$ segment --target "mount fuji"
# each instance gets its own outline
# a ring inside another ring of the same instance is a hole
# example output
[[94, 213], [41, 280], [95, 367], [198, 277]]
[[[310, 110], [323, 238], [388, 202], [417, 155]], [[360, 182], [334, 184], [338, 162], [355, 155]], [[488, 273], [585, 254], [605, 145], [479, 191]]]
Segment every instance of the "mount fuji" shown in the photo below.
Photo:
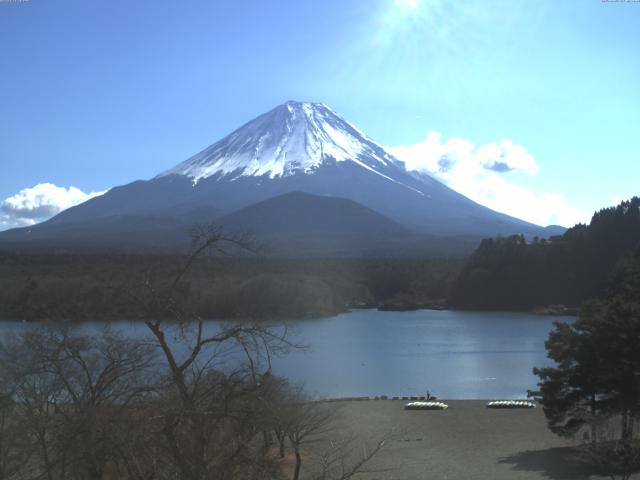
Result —
[[[322, 238], [339, 250], [342, 243], [358, 251], [359, 240], [366, 240], [382, 252], [385, 245], [395, 250], [403, 248], [403, 242], [429, 244], [429, 240], [442, 243], [442, 237], [475, 238], [505, 234], [519, 234], [545, 236], [562, 233], [562, 227], [541, 227], [489, 209], [476, 203], [426, 175], [416, 176], [405, 169], [404, 164], [324, 104], [289, 101], [259, 116], [190, 158], [151, 179], [113, 188], [105, 194], [64, 211], [42, 224], [0, 233], [0, 246], [75, 248], [178, 248], [185, 243], [185, 227], [189, 224], [214, 221], [224, 226], [259, 232], [278, 243], [294, 236], [302, 247], [307, 239], [317, 246]], [[334, 218], [340, 211], [341, 221], [326, 222], [326, 216]]]

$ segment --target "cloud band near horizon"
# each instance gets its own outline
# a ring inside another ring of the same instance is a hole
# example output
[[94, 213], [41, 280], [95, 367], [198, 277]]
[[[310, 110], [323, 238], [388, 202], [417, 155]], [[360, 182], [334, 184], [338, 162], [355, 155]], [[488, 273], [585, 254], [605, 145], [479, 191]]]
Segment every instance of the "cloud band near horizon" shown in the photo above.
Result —
[[86, 193], [73, 186], [66, 188], [57, 186], [51, 183], [41, 183], [32, 187], [23, 189], [17, 193], [3, 200], [0, 204], [0, 230], [33, 225], [48, 219], [66, 209], [105, 193], [107, 191]]
[[405, 163], [406, 170], [427, 173], [463, 195], [480, 204], [492, 209], [542, 226], [559, 225], [570, 227], [577, 223], [589, 221], [591, 215], [570, 205], [562, 194], [554, 192], [536, 192], [517, 183], [517, 174], [521, 173], [531, 176], [536, 175], [539, 169], [537, 162], [524, 146], [515, 143], [509, 139], [504, 139], [497, 143], [491, 143], [477, 146], [467, 139], [457, 137], [453, 137], [443, 142], [440, 133], [430, 130], [425, 140], [412, 145], [402, 145], [385, 148], [394, 156]]

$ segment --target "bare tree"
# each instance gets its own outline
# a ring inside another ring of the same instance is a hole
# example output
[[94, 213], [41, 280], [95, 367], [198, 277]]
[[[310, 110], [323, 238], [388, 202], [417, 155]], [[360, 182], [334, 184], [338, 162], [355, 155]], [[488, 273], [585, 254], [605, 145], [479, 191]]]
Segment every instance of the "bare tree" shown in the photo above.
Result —
[[15, 419], [27, 436], [23, 453], [23, 467], [33, 474], [52, 480], [58, 478], [103, 478], [120, 463], [126, 463], [128, 436], [123, 434], [132, 424], [129, 417], [133, 404], [144, 399], [153, 389], [145, 382], [145, 376], [152, 371], [153, 350], [148, 346], [109, 331], [90, 337], [76, 334], [64, 327], [60, 328], [45, 328], [27, 332], [14, 342], [4, 345], [1, 352], [2, 364], [11, 366], [11, 373], [4, 369], [4, 376], [10, 375], [13, 384], [12, 399], [15, 405]]
[[387, 438], [380, 439], [372, 444], [360, 444], [354, 436], [333, 440], [329, 442], [329, 448], [319, 453], [320, 472], [314, 476], [314, 480], [348, 480], [357, 474], [368, 473], [379, 473], [383, 470], [377, 469], [367, 469], [369, 462], [384, 448]]
[[347, 480], [358, 474], [370, 472], [380, 473], [379, 469], [367, 470], [367, 465], [384, 447], [387, 437], [382, 438], [372, 443], [363, 443], [354, 435], [341, 435], [338, 425], [339, 409], [334, 404], [305, 400], [300, 390], [289, 393], [289, 398], [293, 400], [286, 409], [288, 419], [285, 428], [290, 444], [295, 456], [295, 464], [292, 479], [296, 480], [300, 478], [302, 466], [303, 452], [313, 459], [309, 468], [309, 478], [316, 480]]
[[12, 385], [4, 378], [0, 375], [0, 480], [10, 479], [19, 471], [22, 463], [21, 452], [23, 447], [24, 437], [19, 424], [16, 420], [16, 407], [11, 390]]
[[289, 413], [290, 419], [286, 428], [287, 435], [295, 455], [295, 466], [293, 476], [293, 480], [298, 480], [302, 464], [302, 460], [301, 449], [306, 445], [318, 441], [320, 436], [328, 431], [334, 418], [334, 412], [326, 405], [314, 402], [301, 402], [293, 406], [296, 408]]
[[204, 321], [182, 302], [179, 294], [183, 280], [198, 258], [212, 251], [221, 255], [235, 254], [240, 251], [254, 251], [246, 237], [227, 236], [221, 230], [201, 228], [195, 231], [193, 250], [168, 286], [160, 290], [148, 280], [137, 299], [144, 304], [145, 318], [144, 322], [162, 353], [169, 374], [165, 392], [166, 399], [161, 408], [162, 432], [167, 448], [181, 477], [188, 480], [198, 480], [209, 478], [215, 473], [217, 478], [238, 478], [255, 473], [257, 468], [263, 474], [271, 468], [264, 455], [259, 455], [254, 448], [255, 439], [265, 430], [259, 426], [265, 420], [259, 417], [255, 406], [263, 386], [260, 380], [260, 372], [269, 368], [271, 355], [282, 353], [292, 346], [287, 337], [287, 328], [273, 328], [266, 323], [246, 322], [225, 322], [208, 329]]
[[262, 382], [263, 386], [260, 398], [266, 424], [264, 428], [274, 435], [277, 442], [279, 458], [284, 458], [287, 440], [288, 430], [291, 423], [291, 413], [297, 406], [300, 402], [297, 389], [295, 391], [287, 380], [283, 378], [269, 374], [263, 378]]
[[[287, 441], [296, 458], [294, 479], [299, 479], [304, 451], [324, 441], [333, 423], [333, 409], [326, 405], [306, 401], [300, 389], [290, 386], [286, 380], [271, 374], [271, 358], [298, 346], [290, 341], [287, 328], [259, 322], [206, 322], [190, 310], [183, 281], [199, 257], [212, 250], [219, 254], [234, 254], [251, 249], [244, 237], [229, 237], [216, 230], [199, 230], [192, 252], [169, 284], [159, 285], [148, 278], [144, 285], [123, 290], [139, 302], [148, 335], [141, 339], [129, 338], [109, 328], [97, 335], [82, 334], [76, 329], [60, 326], [30, 330], [15, 339], [0, 343], [0, 479], [93, 480], [177, 480], [238, 480], [282, 478], [281, 461], [271, 449], [270, 434], [276, 435], [279, 457], [284, 457]], [[359, 457], [348, 448], [354, 441], [334, 441], [321, 456], [321, 479], [348, 479], [360, 470], [382, 447], [382, 442]]]
[[11, 383], [11, 397], [14, 403], [13, 415], [25, 437], [20, 460], [25, 467], [35, 475], [38, 474], [49, 480], [59, 478], [56, 468], [60, 457], [53, 443], [53, 437], [58, 425], [57, 405], [62, 401], [62, 385], [55, 376], [44, 372], [38, 355], [40, 350], [32, 350], [33, 344], [31, 336], [24, 335], [4, 341], [0, 351], [0, 367], [4, 380]]

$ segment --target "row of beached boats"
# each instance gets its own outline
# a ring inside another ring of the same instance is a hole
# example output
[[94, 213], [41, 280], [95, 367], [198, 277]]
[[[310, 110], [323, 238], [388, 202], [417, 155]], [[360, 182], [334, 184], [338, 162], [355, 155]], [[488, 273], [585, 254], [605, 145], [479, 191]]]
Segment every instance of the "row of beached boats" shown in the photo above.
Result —
[[[486, 408], [498, 409], [535, 408], [536, 406], [535, 402], [526, 400], [499, 400], [497, 401], [491, 401], [486, 404]], [[404, 408], [407, 410], [445, 410], [449, 407], [446, 403], [439, 401], [414, 401], [406, 404]]]
[[488, 408], [535, 408], [536, 406], [535, 402], [526, 400], [501, 400], [497, 401], [491, 401], [486, 404], [487, 409]]
[[405, 405], [405, 410], [444, 410], [448, 408], [448, 406], [446, 403], [438, 401], [413, 401], [415, 402], [410, 402]]

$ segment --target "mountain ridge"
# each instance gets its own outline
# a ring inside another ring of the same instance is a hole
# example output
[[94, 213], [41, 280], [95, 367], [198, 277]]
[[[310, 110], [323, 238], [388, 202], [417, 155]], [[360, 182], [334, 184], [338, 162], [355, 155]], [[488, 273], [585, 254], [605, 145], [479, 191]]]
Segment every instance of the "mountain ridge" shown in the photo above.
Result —
[[[289, 101], [255, 118], [186, 160], [148, 180], [139, 180], [113, 188], [103, 195], [66, 210], [42, 224], [8, 234], [13, 238], [22, 234], [26, 242], [34, 229], [48, 229], [52, 225], [78, 224], [83, 222], [95, 226], [100, 218], [141, 217], [214, 220], [254, 204], [291, 192], [302, 192], [323, 197], [343, 198], [357, 203], [395, 222], [410, 231], [437, 236], [487, 236], [521, 234], [531, 237], [559, 233], [492, 210], [476, 203], [430, 177], [413, 175], [404, 168], [404, 164], [324, 104]], [[0, 242], [8, 235], [0, 233]]]

